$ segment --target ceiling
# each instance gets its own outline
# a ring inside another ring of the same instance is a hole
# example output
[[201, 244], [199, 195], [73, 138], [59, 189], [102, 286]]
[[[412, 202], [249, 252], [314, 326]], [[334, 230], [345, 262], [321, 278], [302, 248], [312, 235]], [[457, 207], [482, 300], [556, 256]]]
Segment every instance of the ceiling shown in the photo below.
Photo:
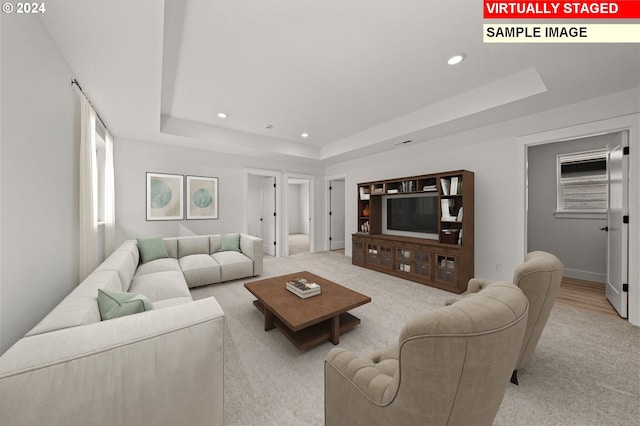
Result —
[[[408, 139], [421, 144], [436, 136], [480, 126], [639, 86], [640, 58], [637, 44], [482, 44], [482, 0], [400, 0], [396, 1], [344, 0], [303, 1], [297, 0], [184, 0], [137, 0], [61, 0], [47, 4], [47, 12], [40, 17], [109, 129], [118, 138], [176, 144], [245, 155], [338, 161], [360, 155], [387, 150]], [[467, 58], [455, 67], [447, 64], [448, 57], [462, 51]], [[217, 116], [221, 111], [229, 115], [225, 120]]]

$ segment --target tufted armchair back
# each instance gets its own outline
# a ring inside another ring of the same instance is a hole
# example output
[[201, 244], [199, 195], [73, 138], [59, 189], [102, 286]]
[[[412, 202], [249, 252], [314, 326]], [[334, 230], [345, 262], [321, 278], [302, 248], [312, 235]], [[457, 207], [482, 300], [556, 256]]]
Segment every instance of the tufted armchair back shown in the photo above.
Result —
[[[529, 303], [529, 309], [527, 325], [520, 354], [516, 362], [512, 378], [513, 383], [518, 384], [517, 371], [527, 366], [532, 357], [550, 314], [563, 277], [563, 265], [557, 257], [552, 254], [542, 251], [533, 251], [526, 255], [523, 263], [516, 268], [513, 278], [513, 283], [521, 289], [528, 299]], [[467, 293], [474, 293], [487, 286], [491, 281], [473, 278], [469, 281]]]
[[341, 348], [335, 348], [328, 354], [325, 363], [325, 425], [385, 425], [398, 424], [479, 425], [492, 423], [501, 403], [514, 365], [519, 354], [527, 319], [528, 301], [521, 291], [511, 283], [497, 282], [488, 285], [479, 292], [448, 306], [416, 316], [403, 327], [397, 343], [366, 358], [362, 358]]

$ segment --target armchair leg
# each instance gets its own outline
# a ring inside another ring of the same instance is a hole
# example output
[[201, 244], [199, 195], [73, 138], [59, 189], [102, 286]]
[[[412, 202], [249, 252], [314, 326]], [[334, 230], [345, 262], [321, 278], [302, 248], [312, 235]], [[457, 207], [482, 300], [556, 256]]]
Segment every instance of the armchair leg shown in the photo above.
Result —
[[514, 370], [512, 374], [510, 382], [516, 385], [519, 385], [517, 375], [517, 370]]

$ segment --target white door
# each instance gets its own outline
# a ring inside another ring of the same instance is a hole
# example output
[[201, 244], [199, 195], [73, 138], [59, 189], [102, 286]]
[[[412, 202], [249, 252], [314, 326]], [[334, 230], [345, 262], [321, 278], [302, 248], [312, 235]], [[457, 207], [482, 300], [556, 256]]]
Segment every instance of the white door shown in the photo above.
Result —
[[345, 249], [345, 180], [332, 180], [330, 183], [330, 213], [330, 231], [329, 246], [330, 250]]
[[250, 235], [256, 236], [262, 238], [262, 182], [263, 176], [248, 175], [247, 196], [245, 201], [246, 209], [247, 231]]
[[261, 232], [263, 240], [264, 253], [275, 257], [276, 251], [275, 239], [276, 233], [276, 222], [275, 207], [276, 203], [275, 199], [276, 195], [275, 181], [275, 177], [267, 177], [262, 180], [261, 185], [262, 215], [261, 220], [262, 228]]
[[[609, 184], [607, 228], [608, 232], [607, 275], [606, 296], [621, 317], [628, 318], [627, 307], [628, 290], [622, 286], [628, 286], [628, 224], [623, 223], [627, 210], [627, 189], [628, 163], [627, 156], [623, 154], [623, 141], [616, 145], [608, 148], [608, 162]], [[626, 139], [627, 135], [624, 131], [621, 139]]]

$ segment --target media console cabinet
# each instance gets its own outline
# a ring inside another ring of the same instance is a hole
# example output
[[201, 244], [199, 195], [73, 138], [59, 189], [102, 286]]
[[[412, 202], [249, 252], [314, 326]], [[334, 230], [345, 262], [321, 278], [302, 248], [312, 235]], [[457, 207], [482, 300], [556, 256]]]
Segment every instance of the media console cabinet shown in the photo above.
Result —
[[[361, 266], [460, 294], [466, 290], [468, 281], [474, 274], [474, 173], [466, 170], [448, 172], [362, 183], [358, 184], [358, 232], [352, 235], [352, 264]], [[431, 237], [413, 237], [411, 232], [400, 232], [389, 230], [383, 220], [383, 199], [388, 203], [389, 198], [404, 198], [419, 194], [435, 197], [437, 201], [437, 224], [432, 224], [434, 232]]]

